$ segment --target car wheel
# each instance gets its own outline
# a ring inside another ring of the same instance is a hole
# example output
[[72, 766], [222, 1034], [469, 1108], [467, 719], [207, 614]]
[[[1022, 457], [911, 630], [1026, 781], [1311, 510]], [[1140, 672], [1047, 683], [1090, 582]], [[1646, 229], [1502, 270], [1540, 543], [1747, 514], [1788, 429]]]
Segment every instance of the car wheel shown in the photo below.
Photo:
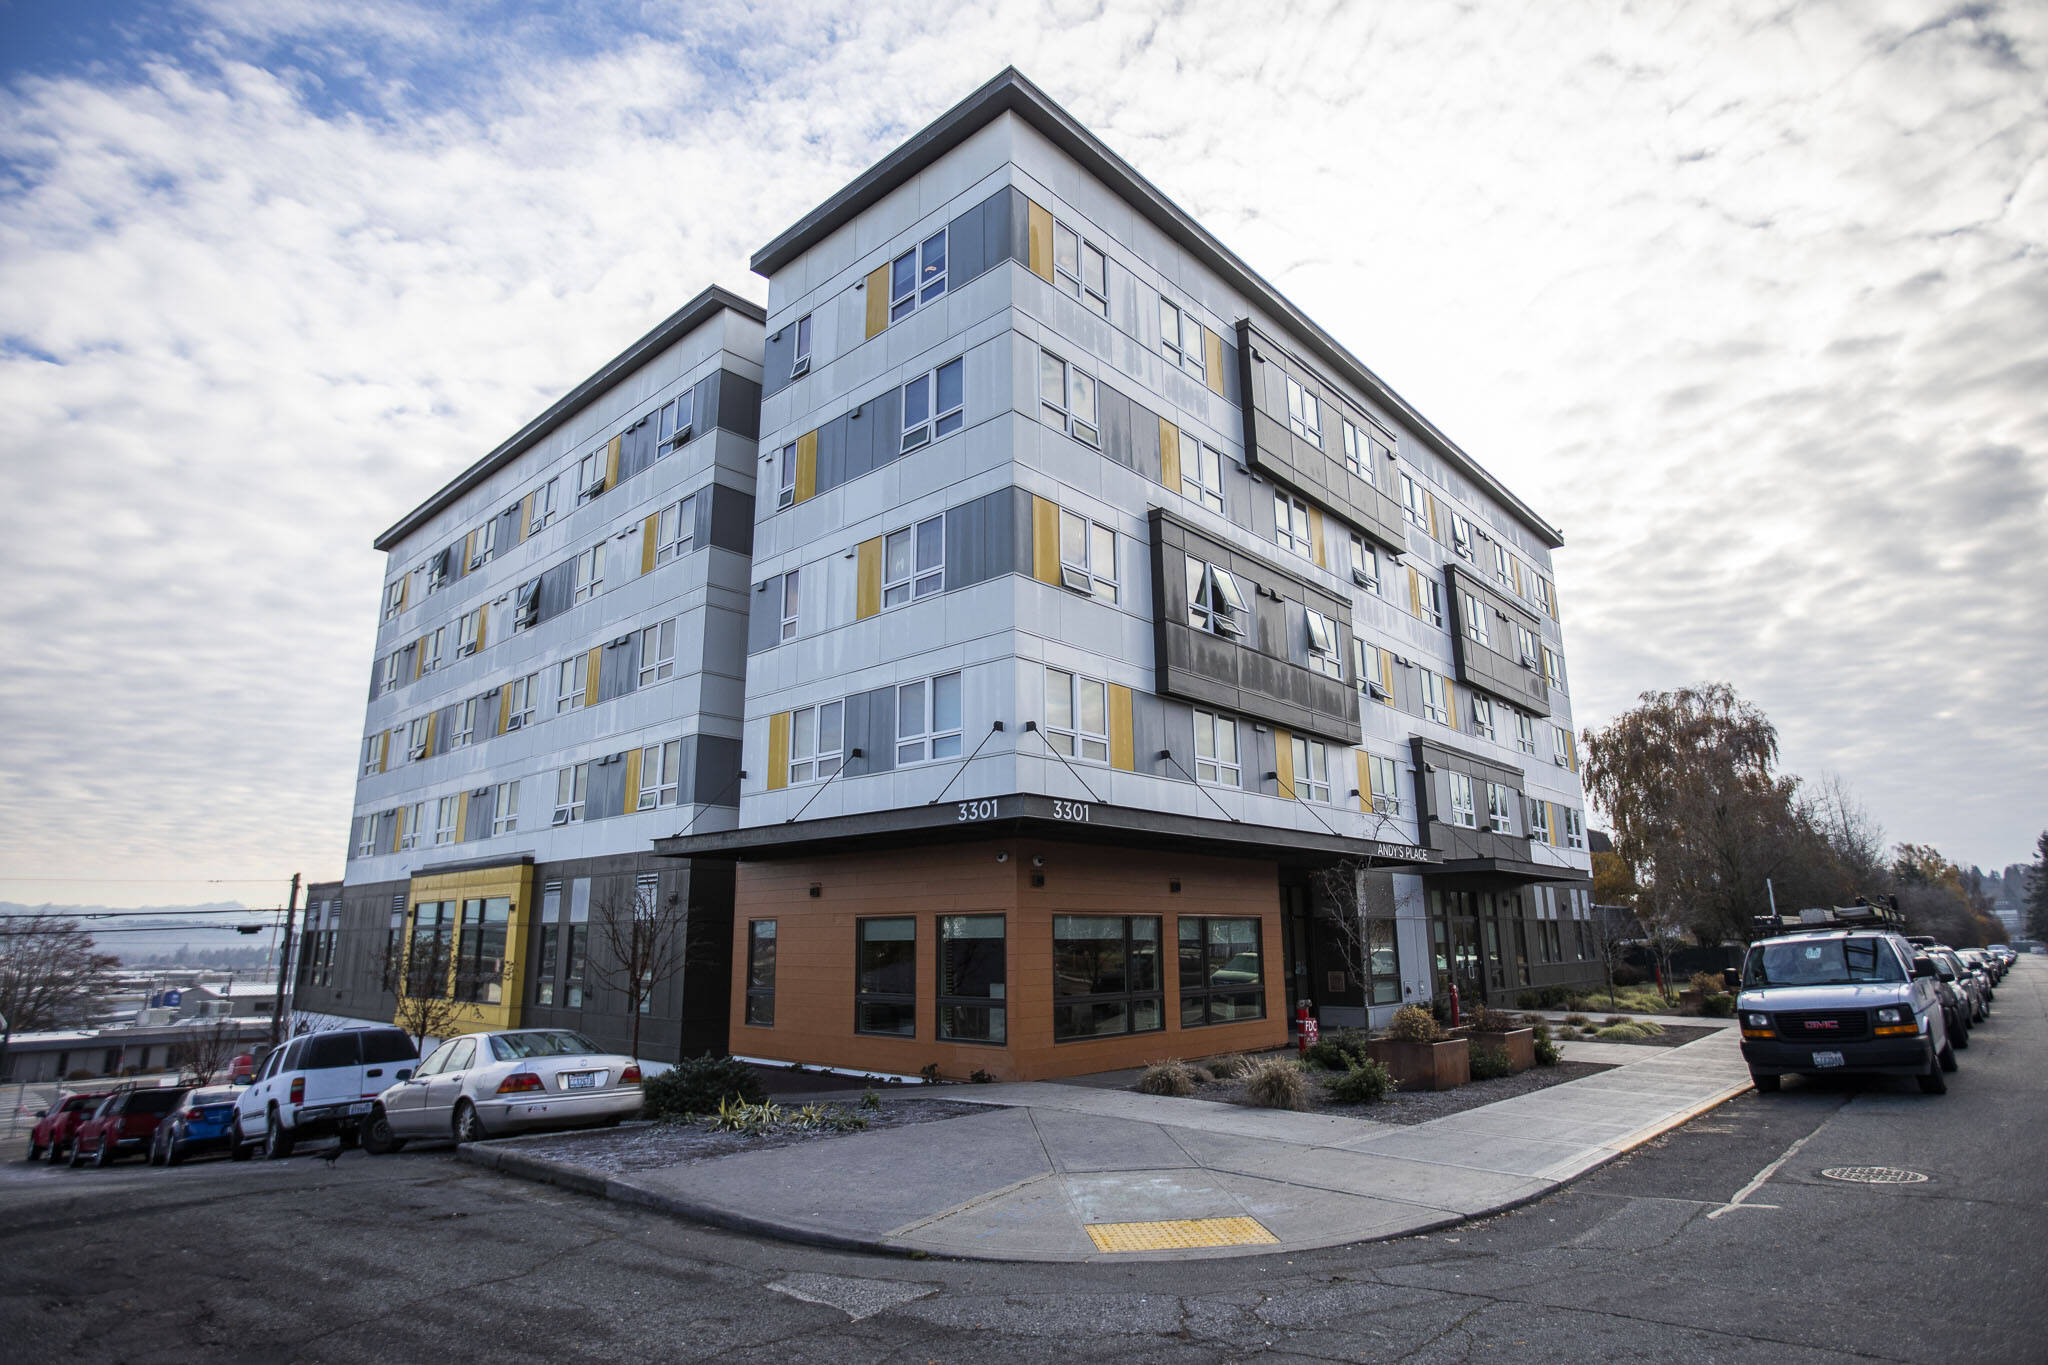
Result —
[[1945, 1094], [1948, 1088], [1946, 1076], [1938, 1059], [1930, 1061], [1929, 1070], [1917, 1078], [1920, 1090], [1927, 1094]]
[[52, 1164], [65, 1160], [74, 1144], [70, 1143], [53, 1142], [49, 1150], [49, 1159]]
[[1781, 1087], [1782, 1077], [1776, 1074], [1766, 1075], [1752, 1072], [1752, 1081], [1756, 1090], [1761, 1093], [1777, 1093]]
[[361, 1129], [361, 1145], [370, 1155], [384, 1155], [396, 1153], [404, 1147], [404, 1140], [395, 1136], [391, 1129], [386, 1112], [380, 1107], [374, 1110]]
[[474, 1106], [468, 1099], [458, 1101], [453, 1117], [453, 1133], [456, 1143], [472, 1143], [484, 1140], [487, 1136]]
[[269, 1115], [264, 1141], [265, 1159], [280, 1160], [290, 1157], [293, 1147], [293, 1140], [286, 1131], [277, 1111], [272, 1110]]
[[33, 1162], [41, 1159], [44, 1150], [32, 1139], [28, 1148], [27, 1160]]
[[110, 1166], [114, 1159], [114, 1148], [103, 1135], [99, 1146], [95, 1153], [93, 1163], [96, 1168], [105, 1168]]
[[66, 1166], [72, 1169], [77, 1169], [84, 1164], [83, 1156], [75, 1138], [69, 1148]]
[[146, 1160], [149, 1167], [162, 1167], [165, 1163], [163, 1144], [160, 1139], [152, 1138]]
[[1941, 1072], [1953, 1072], [1957, 1070], [1958, 1064], [1952, 1042], [1945, 1042], [1943, 1047], [1938, 1054], [1938, 1062]]
[[1949, 1037], [1953, 1047], [1959, 1049], [1966, 1049], [1969, 1045], [1969, 1026], [1967, 1022], [1958, 1019], [1956, 1026], [1949, 1029]]
[[245, 1139], [238, 1115], [232, 1122], [231, 1127], [228, 1153], [231, 1161], [248, 1161], [253, 1155], [252, 1147]]
[[166, 1166], [176, 1166], [183, 1163], [187, 1154], [183, 1145], [173, 1138], [166, 1144], [165, 1161]]

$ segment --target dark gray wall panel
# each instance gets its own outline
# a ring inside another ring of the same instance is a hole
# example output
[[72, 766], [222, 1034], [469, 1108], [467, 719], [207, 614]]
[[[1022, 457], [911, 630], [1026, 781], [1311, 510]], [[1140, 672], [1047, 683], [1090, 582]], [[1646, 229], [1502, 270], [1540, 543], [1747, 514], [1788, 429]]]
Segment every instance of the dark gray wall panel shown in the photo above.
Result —
[[519, 503], [499, 514], [496, 536], [497, 553], [503, 555], [518, 543], [519, 518], [522, 510]]
[[697, 741], [694, 763], [689, 769], [694, 777], [692, 801], [699, 803], [730, 806], [739, 805], [740, 740], [723, 736], [703, 734], [695, 737]]
[[598, 701], [602, 702], [637, 690], [639, 635], [636, 631], [624, 637], [624, 644], [607, 642], [601, 653]]
[[566, 612], [573, 603], [574, 581], [574, 560], [569, 560], [551, 568], [542, 574], [536, 625]]
[[797, 323], [793, 321], [767, 338], [764, 357], [764, 380], [761, 393], [764, 399], [780, 391], [793, 381], [790, 372], [793, 363]]
[[1024, 503], [1023, 522], [1028, 528], [1029, 496], [1014, 488], [1006, 488], [946, 511], [946, 590], [951, 591], [1016, 571], [1019, 562], [1015, 543], [1019, 520], [1015, 508], [1021, 498]]
[[[846, 750], [849, 755], [845, 765], [845, 776], [849, 778], [870, 774], [893, 771], [895, 742], [895, 688], [886, 687], [846, 698]], [[857, 747], [863, 752], [859, 759], [850, 758], [851, 750]]]
[[1002, 260], [1014, 260], [1028, 266], [1029, 250], [1028, 202], [1023, 192], [1013, 187], [999, 192], [987, 209], [987, 231], [984, 239], [989, 248], [988, 261], [992, 266]]
[[988, 255], [984, 238], [988, 201], [984, 201], [954, 219], [948, 226], [948, 268], [949, 288], [976, 278], [987, 267]]
[[710, 544], [742, 555], [751, 555], [753, 530], [755, 519], [755, 502], [751, 494], [715, 483], [698, 494], [696, 511], [698, 544]]
[[719, 371], [699, 385], [700, 389], [714, 380], [718, 381], [715, 406], [701, 403], [697, 410], [701, 426], [702, 414], [715, 411], [714, 425], [749, 439], [758, 439], [761, 401], [761, 386], [750, 378], [728, 371]]
[[489, 838], [495, 813], [496, 787], [490, 786], [474, 791], [470, 794], [464, 842], [473, 842]]
[[748, 630], [748, 650], [750, 654], [775, 646], [780, 640], [780, 600], [775, 594], [779, 576], [753, 585], [749, 595]]
[[848, 417], [843, 414], [826, 423], [818, 429], [815, 472], [816, 488], [821, 492], [841, 485], [847, 480], [847, 457]]
[[[1461, 564], [1447, 565], [1444, 580], [1458, 680], [1545, 718], [1551, 714], [1547, 683], [1541, 670], [1542, 633], [1539, 618]], [[1468, 592], [1477, 597], [1486, 616], [1487, 646], [1468, 637], [1464, 596]], [[1514, 633], [1517, 626], [1533, 634], [1538, 652], [1531, 667], [1522, 666]]]
[[622, 813], [626, 770], [622, 755], [613, 755], [590, 761], [585, 810], [585, 820], [608, 818]]

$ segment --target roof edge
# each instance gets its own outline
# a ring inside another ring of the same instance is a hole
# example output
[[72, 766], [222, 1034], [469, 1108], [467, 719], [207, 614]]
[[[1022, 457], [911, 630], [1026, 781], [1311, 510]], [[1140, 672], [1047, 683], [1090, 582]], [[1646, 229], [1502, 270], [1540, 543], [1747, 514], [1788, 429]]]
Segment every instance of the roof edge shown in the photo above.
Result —
[[1261, 306], [1342, 377], [1401, 417], [1433, 451], [1475, 482], [1554, 550], [1564, 544], [1563, 532], [1508, 489], [1339, 342], [1013, 66], [1009, 65], [754, 254], [749, 267], [766, 277], [881, 200], [999, 114], [1012, 111], [1124, 197], [1156, 227]]
[[765, 326], [765, 308], [722, 287], [710, 285], [497, 446], [375, 538], [373, 549], [388, 550], [493, 473], [542, 440], [590, 400], [654, 354], [711, 319], [719, 312], [729, 310]]

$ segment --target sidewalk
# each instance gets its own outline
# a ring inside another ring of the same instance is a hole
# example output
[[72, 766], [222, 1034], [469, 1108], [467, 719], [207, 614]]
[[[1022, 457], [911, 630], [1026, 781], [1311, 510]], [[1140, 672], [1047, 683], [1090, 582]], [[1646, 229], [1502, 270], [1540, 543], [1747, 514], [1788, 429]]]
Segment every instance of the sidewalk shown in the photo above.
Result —
[[869, 1250], [1032, 1261], [1218, 1257], [1306, 1249], [1419, 1232], [1525, 1203], [1742, 1092], [1750, 1082], [1732, 1029], [1676, 1049], [1594, 1044], [1616, 1069], [1428, 1122], [1403, 1126], [1055, 1083], [947, 1087], [944, 1098], [988, 1105], [988, 1113], [609, 1178], [519, 1153], [519, 1140], [464, 1146], [462, 1160], [707, 1222], [797, 1241]]

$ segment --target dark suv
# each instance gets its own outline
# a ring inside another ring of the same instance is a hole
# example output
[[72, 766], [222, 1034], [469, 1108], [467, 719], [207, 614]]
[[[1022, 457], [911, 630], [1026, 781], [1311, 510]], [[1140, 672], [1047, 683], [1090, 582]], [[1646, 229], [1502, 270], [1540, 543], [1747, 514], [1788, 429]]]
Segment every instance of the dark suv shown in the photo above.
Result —
[[1943, 1093], [1956, 1063], [1934, 963], [1916, 954], [1902, 936], [1888, 929], [1819, 928], [1768, 938], [1751, 945], [1743, 965], [1738, 1006], [1743, 1054], [1759, 1092], [1777, 1091], [1783, 1075], [1847, 1072], [1915, 1077], [1924, 1092]]

